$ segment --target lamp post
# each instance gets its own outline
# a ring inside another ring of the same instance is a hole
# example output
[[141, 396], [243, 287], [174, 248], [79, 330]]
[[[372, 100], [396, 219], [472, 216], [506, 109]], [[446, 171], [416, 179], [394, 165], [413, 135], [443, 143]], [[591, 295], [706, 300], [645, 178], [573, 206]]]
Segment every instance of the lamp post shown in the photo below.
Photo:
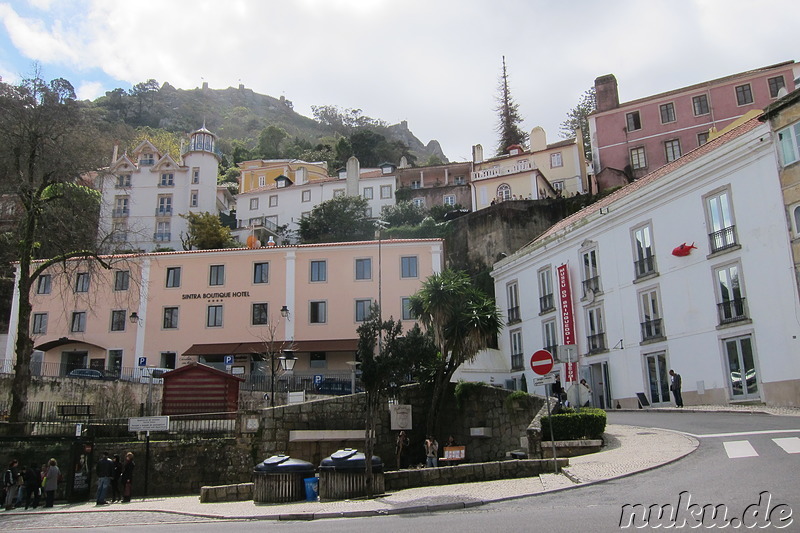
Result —
[[[282, 350], [284, 355], [278, 357], [276, 362], [274, 343], [274, 331], [270, 340], [270, 349], [269, 353], [270, 359], [270, 374], [271, 378], [270, 397], [270, 407], [275, 407], [275, 375], [277, 371], [277, 363], [286, 371], [291, 371], [294, 366], [295, 359], [291, 350]], [[286, 305], [283, 305], [280, 310], [281, 317], [290, 321], [290, 311]]]

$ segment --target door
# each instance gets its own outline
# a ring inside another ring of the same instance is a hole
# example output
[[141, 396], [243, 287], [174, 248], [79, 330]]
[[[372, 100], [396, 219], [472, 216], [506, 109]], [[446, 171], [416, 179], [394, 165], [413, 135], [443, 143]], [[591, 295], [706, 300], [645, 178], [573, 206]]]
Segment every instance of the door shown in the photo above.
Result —
[[77, 369], [86, 368], [86, 364], [88, 356], [88, 351], [71, 351], [69, 352], [62, 352], [62, 367], [63, 375], [66, 375], [73, 370]]
[[645, 355], [645, 362], [647, 383], [649, 390], [649, 397], [651, 404], [661, 404], [670, 402], [670, 381], [667, 368], [666, 355], [664, 352]]
[[590, 375], [588, 379], [592, 393], [591, 405], [603, 409], [612, 409], [611, 400], [609, 374], [608, 367], [608, 362], [602, 362], [594, 363], [589, 366], [590, 371]]
[[760, 397], [752, 347], [752, 340], [749, 335], [736, 338], [724, 340], [731, 398], [735, 400], [750, 399], [759, 399]]

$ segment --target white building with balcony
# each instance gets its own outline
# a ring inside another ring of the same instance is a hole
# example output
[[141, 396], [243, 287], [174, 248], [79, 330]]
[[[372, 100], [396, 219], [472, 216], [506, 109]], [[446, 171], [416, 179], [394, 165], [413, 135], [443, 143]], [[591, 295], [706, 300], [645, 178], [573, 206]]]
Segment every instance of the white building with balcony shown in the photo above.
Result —
[[177, 162], [171, 155], [160, 152], [150, 141], [143, 141], [131, 152], [118, 157], [116, 146], [110, 168], [98, 176], [96, 185], [102, 196], [99, 236], [107, 250], [140, 250], [148, 252], [163, 249], [182, 250], [181, 235], [187, 233], [189, 222], [179, 215], [191, 212], [228, 213], [234, 198], [225, 188], [217, 186], [218, 165], [221, 157], [216, 145], [216, 136], [204, 127], [190, 134], [188, 145], [182, 146], [181, 155]]
[[[800, 309], [773, 137], [769, 127], [754, 118], [556, 224], [531, 243], [493, 266], [498, 307], [504, 312], [507, 325], [499, 338], [500, 351], [511, 361], [511, 377], [531, 385], [535, 376], [529, 363], [532, 353], [546, 348], [560, 359], [555, 369], [566, 389], [586, 377], [592, 391], [591, 404], [603, 408], [673, 405], [668, 370], [681, 374], [685, 405], [751, 402], [790, 406], [800, 406]], [[543, 387], [528, 386], [529, 391], [544, 393]]]

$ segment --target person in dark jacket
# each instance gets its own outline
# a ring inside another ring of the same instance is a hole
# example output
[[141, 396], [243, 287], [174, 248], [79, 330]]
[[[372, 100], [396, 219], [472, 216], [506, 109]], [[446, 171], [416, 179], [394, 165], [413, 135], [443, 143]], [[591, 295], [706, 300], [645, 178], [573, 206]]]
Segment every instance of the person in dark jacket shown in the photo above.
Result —
[[40, 502], [41, 488], [41, 472], [39, 466], [33, 461], [24, 473], [26, 497], [25, 502], [25, 509], [31, 508], [37, 508]]
[[112, 498], [112, 502], [117, 502], [121, 500], [121, 497], [119, 483], [123, 470], [123, 466], [121, 462], [118, 454], [113, 455], [114, 471], [111, 481]]
[[98, 505], [103, 505], [107, 504], [106, 498], [111, 486], [111, 480], [114, 474], [114, 463], [110, 458], [108, 453], [104, 452], [96, 467], [96, 471], [98, 478], [97, 484], [96, 503]]
[[132, 476], [135, 465], [133, 460], [134, 456], [133, 452], [128, 452], [126, 456], [120, 480], [121, 480], [123, 493], [122, 502], [131, 502], [132, 484]]

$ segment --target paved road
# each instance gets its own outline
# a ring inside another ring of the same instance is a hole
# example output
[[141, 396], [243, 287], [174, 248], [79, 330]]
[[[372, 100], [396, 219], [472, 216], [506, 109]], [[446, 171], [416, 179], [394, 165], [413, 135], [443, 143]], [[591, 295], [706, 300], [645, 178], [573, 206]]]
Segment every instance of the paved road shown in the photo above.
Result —
[[[71, 527], [94, 527], [93, 531], [167, 531], [171, 533], [215, 531], [222, 527], [244, 532], [262, 530], [345, 532], [364, 531], [397, 532], [433, 531], [437, 532], [544, 531], [551, 533], [582, 531], [618, 531], [624, 504], [678, 505], [691, 497], [690, 503], [702, 505], [726, 505], [728, 519], [741, 517], [745, 510], [760, 502], [763, 508], [800, 510], [800, 481], [797, 476], [800, 454], [794, 447], [800, 439], [800, 417], [778, 417], [763, 415], [716, 413], [658, 413], [644, 412], [610, 412], [609, 421], [616, 424], [632, 424], [644, 427], [659, 427], [695, 434], [701, 444], [696, 452], [672, 464], [628, 477], [569, 490], [449, 512], [364, 518], [331, 519], [311, 522], [237, 521], [223, 522], [154, 513], [112, 513], [43, 516], [34, 518], [9, 516], [1, 519], [0, 530], [48, 530]], [[782, 530], [800, 532], [800, 521]], [[771, 498], [768, 503], [762, 491]]]

